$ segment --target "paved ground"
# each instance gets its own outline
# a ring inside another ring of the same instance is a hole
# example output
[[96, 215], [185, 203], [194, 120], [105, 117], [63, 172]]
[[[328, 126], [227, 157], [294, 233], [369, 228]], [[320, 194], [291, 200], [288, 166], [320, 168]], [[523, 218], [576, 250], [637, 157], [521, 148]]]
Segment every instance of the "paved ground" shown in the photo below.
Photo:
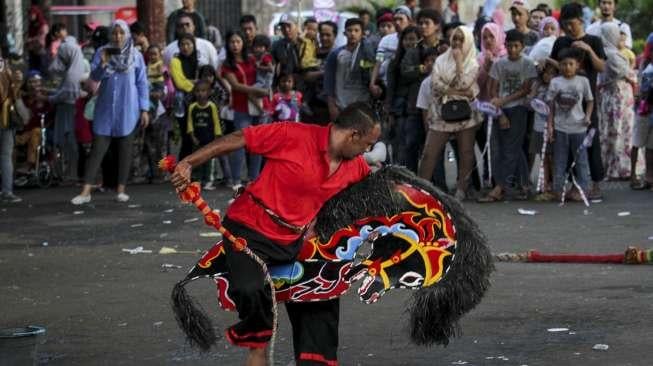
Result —
[[[130, 205], [114, 203], [109, 193], [95, 195], [93, 204], [78, 208], [66, 203], [77, 191], [72, 188], [18, 191], [25, 200], [22, 204], [0, 206], [0, 328], [38, 324], [48, 328], [37, 350], [37, 362], [55, 365], [137, 364], [144, 365], [239, 365], [244, 351], [229, 346], [222, 339], [209, 355], [201, 355], [187, 347], [169, 309], [169, 290], [198, 256], [190, 254], [164, 255], [156, 254], [163, 245], [183, 250], [207, 249], [215, 239], [200, 236], [209, 230], [199, 221], [183, 222], [198, 217], [193, 208], [180, 205], [168, 185], [132, 187]], [[534, 264], [498, 263], [491, 289], [481, 304], [462, 321], [463, 334], [447, 347], [421, 348], [410, 345], [405, 336], [404, 292], [391, 292], [375, 305], [364, 305], [352, 294], [342, 300], [340, 363], [346, 365], [650, 365], [653, 288], [653, 266]], [[465, 204], [489, 237], [493, 252], [539, 250], [553, 252], [619, 253], [628, 245], [652, 247], [653, 192], [630, 192], [624, 184], [607, 185], [606, 199], [585, 211], [583, 206], [516, 202], [487, 205]], [[287, 365], [292, 361], [288, 322], [283, 313], [276, 351], [276, 364]], [[213, 288], [208, 282], [192, 284], [190, 291], [210, 310], [216, 307]], [[215, 324], [222, 328], [235, 320], [235, 313], [211, 311]], [[225, 206], [227, 191], [208, 192], [207, 198], [215, 207]], [[128, 255], [120, 250], [141, 245], [155, 254]], [[537, 216], [518, 215], [518, 207], [538, 210]], [[8, 354], [0, 345], [0, 365], [7, 364]], [[609, 344], [608, 351], [592, 351], [594, 344]], [[185, 269], [161, 269], [163, 263], [179, 265]], [[547, 328], [570, 328], [567, 332], [550, 333]], [[630, 216], [617, 216], [627, 210]]]

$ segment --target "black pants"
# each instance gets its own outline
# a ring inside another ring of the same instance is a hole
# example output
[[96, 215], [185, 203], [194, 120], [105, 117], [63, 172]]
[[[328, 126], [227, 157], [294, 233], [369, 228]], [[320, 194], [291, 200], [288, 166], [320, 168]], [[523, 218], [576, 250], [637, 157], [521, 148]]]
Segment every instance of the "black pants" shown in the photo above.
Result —
[[101, 164], [112, 142], [115, 141], [118, 149], [118, 161], [117, 184], [122, 185], [126, 185], [129, 176], [129, 172], [132, 160], [132, 142], [134, 131], [131, 134], [123, 137], [117, 137], [94, 135], [91, 151], [85, 167], [85, 176], [84, 180], [86, 184], [92, 184], [94, 183]]
[[[225, 245], [226, 259], [229, 270], [230, 284], [228, 294], [236, 305], [240, 321], [227, 329], [226, 334], [230, 343], [238, 346], [252, 348], [265, 348], [271, 337], [273, 326], [272, 302], [269, 286], [259, 265], [245, 253], [234, 251], [230, 245]], [[336, 363], [338, 336], [339, 299], [321, 302], [285, 303], [293, 331], [293, 343], [297, 365], [322, 365], [329, 362]], [[301, 248], [303, 240], [287, 245], [280, 245], [243, 225], [235, 222], [226, 217], [222, 224], [237, 237], [241, 237], [245, 239], [249, 248], [268, 265], [286, 263], [293, 261]]]

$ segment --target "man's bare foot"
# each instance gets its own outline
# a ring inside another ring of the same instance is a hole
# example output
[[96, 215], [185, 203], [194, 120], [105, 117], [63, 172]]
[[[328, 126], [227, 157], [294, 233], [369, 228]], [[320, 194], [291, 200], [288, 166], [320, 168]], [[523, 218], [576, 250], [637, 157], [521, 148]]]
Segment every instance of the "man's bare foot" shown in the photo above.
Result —
[[245, 365], [248, 366], [266, 366], [267, 362], [266, 361], [266, 348], [250, 348], [250, 349]]

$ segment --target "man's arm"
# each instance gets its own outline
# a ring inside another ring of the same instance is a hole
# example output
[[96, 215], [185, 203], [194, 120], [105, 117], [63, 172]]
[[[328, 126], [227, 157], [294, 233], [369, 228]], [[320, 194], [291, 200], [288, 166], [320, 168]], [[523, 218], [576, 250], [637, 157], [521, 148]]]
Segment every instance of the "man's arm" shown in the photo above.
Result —
[[245, 140], [242, 131], [237, 131], [222, 137], [218, 138], [185, 158], [178, 163], [171, 177], [171, 182], [178, 191], [183, 191], [190, 182], [192, 168], [200, 165], [215, 157], [221, 156], [245, 147]]
[[[572, 47], [579, 48], [585, 50], [590, 57], [592, 65], [598, 72], [605, 72], [605, 60], [599, 56], [589, 44], [583, 41], [576, 41], [572, 43]], [[602, 43], [601, 46], [602, 48]]]

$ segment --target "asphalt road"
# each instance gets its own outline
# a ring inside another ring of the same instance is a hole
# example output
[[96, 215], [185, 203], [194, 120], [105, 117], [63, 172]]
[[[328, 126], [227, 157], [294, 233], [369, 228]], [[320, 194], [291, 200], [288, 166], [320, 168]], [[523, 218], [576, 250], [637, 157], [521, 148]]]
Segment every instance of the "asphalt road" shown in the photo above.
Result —
[[[194, 208], [181, 205], [168, 185], [130, 186], [132, 201], [122, 204], [113, 202], [111, 193], [95, 194], [93, 204], [75, 208], [67, 202], [78, 190], [71, 188], [18, 191], [25, 201], [0, 208], [0, 328], [35, 324], [47, 327], [47, 335], [37, 338], [36, 363], [56, 365], [242, 365], [244, 351], [230, 346], [222, 338], [209, 354], [200, 354], [187, 346], [169, 308], [169, 294], [173, 284], [180, 279], [199, 256], [192, 254], [159, 255], [162, 245], [182, 250], [205, 250], [217, 239], [201, 235], [211, 231], [199, 221], [184, 222], [199, 217]], [[406, 337], [407, 317], [403, 308], [409, 293], [393, 290], [372, 306], [360, 303], [354, 293], [344, 297], [341, 306], [340, 349], [339, 357], [341, 365], [606, 365], [651, 365], [653, 310], [653, 265], [630, 266], [622, 265], [497, 263], [491, 288], [479, 306], [462, 320], [462, 334], [447, 347], [422, 348], [411, 345]], [[519, 202], [479, 205], [466, 202], [466, 206], [488, 236], [493, 252], [518, 252], [533, 249], [550, 252], [620, 253], [629, 245], [653, 248], [653, 192], [631, 192], [622, 182], [605, 185], [606, 199], [586, 210], [580, 203], [565, 205]], [[196, 281], [189, 289], [212, 315], [215, 325], [222, 328], [236, 321], [236, 314], [218, 311], [212, 282]], [[275, 352], [277, 365], [291, 365], [292, 355], [290, 333], [285, 311], [281, 311], [280, 329]], [[205, 194], [211, 204], [223, 209], [229, 196], [225, 189]], [[12, 348], [9, 352], [0, 344], [0, 365], [9, 364], [8, 357], [29, 348]], [[129, 255], [121, 249], [141, 246], [155, 253]], [[519, 215], [517, 208], [537, 209], [537, 216]], [[591, 349], [598, 343], [610, 346], [605, 352]], [[163, 269], [162, 264], [179, 265], [184, 269]], [[548, 332], [549, 328], [569, 328], [561, 332]]]

